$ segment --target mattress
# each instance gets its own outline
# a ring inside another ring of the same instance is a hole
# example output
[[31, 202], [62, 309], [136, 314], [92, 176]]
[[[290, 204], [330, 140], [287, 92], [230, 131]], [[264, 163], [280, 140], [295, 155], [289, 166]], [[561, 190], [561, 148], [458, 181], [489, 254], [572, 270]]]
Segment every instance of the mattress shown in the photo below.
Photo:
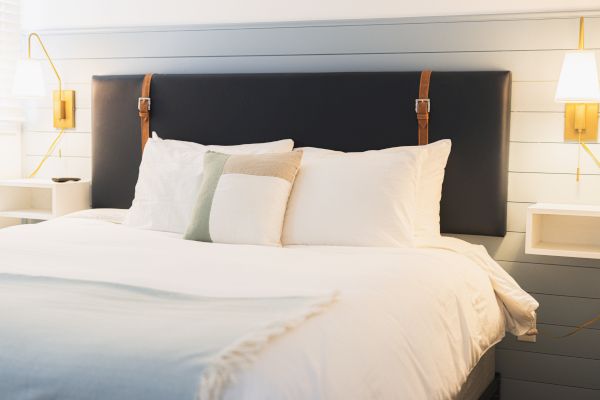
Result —
[[423, 399], [454, 399], [482, 356], [503, 337], [507, 327], [506, 306], [500, 299], [507, 296], [492, 274], [472, 257], [437, 246], [422, 248], [373, 248], [298, 246], [284, 248], [241, 245], [229, 245], [184, 241], [176, 234], [135, 229], [118, 224], [118, 213], [85, 213], [32, 226], [19, 226], [0, 230], [0, 273], [49, 277], [97, 282], [106, 282], [184, 294], [229, 298], [317, 296], [336, 291], [339, 300], [329, 309], [270, 341], [249, 365], [238, 369], [223, 395], [224, 399]]

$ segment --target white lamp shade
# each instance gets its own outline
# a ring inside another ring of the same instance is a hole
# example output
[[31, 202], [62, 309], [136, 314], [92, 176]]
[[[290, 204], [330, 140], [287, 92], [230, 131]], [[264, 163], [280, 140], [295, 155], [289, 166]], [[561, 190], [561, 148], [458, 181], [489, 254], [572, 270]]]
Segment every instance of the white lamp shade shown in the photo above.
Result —
[[571, 103], [600, 103], [600, 91], [595, 53], [591, 51], [578, 50], [566, 53], [563, 63], [556, 91], [555, 98], [556, 102]]
[[46, 93], [44, 80], [42, 70], [41, 61], [29, 59], [25, 59], [18, 62], [15, 74], [13, 88], [13, 95], [17, 97], [26, 98], [39, 97], [43, 97]]

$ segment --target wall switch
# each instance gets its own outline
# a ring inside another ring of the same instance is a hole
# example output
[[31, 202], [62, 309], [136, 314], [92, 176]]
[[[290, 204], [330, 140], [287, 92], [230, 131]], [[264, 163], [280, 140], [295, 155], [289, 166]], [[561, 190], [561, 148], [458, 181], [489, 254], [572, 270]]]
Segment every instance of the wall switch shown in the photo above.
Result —
[[535, 316], [532, 330], [536, 333], [536, 335], [523, 335], [517, 336], [517, 340], [523, 342], [527, 342], [534, 343], [536, 342], [538, 330], [537, 329], [537, 316]]
[[525, 342], [535, 343], [536, 341], [537, 335], [521, 335], [517, 337], [517, 339], [518, 341]]

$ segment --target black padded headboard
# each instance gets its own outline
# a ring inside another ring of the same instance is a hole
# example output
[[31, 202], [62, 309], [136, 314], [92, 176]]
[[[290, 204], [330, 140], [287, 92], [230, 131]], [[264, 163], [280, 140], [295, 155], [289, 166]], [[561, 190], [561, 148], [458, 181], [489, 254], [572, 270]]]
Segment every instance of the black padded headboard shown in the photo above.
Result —
[[[297, 146], [313, 146], [345, 151], [362, 151], [417, 143], [417, 126], [413, 102], [418, 92], [419, 72], [368, 72], [362, 73], [228, 74], [210, 75], [155, 75], [152, 82], [152, 106], [151, 127], [163, 138], [227, 145], [293, 138]], [[506, 214], [511, 74], [505, 71], [449, 72], [434, 71], [431, 80], [430, 142], [445, 138], [453, 139], [452, 151], [446, 171], [441, 212], [442, 232], [503, 236], [506, 230]], [[140, 129], [137, 106], [143, 75], [130, 76], [94, 76], [93, 81], [93, 174], [92, 197], [93, 207], [129, 208], [133, 197], [141, 158]]]

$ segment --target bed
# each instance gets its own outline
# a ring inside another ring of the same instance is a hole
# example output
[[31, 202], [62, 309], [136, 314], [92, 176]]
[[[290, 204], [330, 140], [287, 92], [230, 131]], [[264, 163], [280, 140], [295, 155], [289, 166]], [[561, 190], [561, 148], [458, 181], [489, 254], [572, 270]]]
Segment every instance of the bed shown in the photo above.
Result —
[[[78, 399], [396, 399], [490, 399], [499, 397], [499, 381], [494, 372], [493, 346], [509, 331], [519, 335], [530, 329], [537, 304], [480, 248], [449, 237], [407, 248], [380, 248], [332, 246], [297, 246], [273, 247], [190, 242], [175, 234], [134, 228], [121, 224], [133, 197], [141, 155], [136, 107], [142, 76], [106, 76], [94, 78], [93, 103], [93, 209], [33, 226], [18, 226], [0, 231], [0, 324], [0, 341], [6, 350], [0, 353], [0, 391], [15, 400], [45, 398]], [[357, 73], [348, 74], [184, 75], [157, 75], [152, 82], [152, 128], [166, 138], [224, 145], [274, 140], [289, 135], [300, 145], [347, 151], [361, 151], [415, 143], [414, 97], [418, 84], [418, 73]], [[431, 91], [432, 106], [431, 139], [451, 138], [454, 146], [445, 179], [441, 223], [443, 232], [500, 235], [505, 233], [510, 79], [508, 72], [434, 72]]]

